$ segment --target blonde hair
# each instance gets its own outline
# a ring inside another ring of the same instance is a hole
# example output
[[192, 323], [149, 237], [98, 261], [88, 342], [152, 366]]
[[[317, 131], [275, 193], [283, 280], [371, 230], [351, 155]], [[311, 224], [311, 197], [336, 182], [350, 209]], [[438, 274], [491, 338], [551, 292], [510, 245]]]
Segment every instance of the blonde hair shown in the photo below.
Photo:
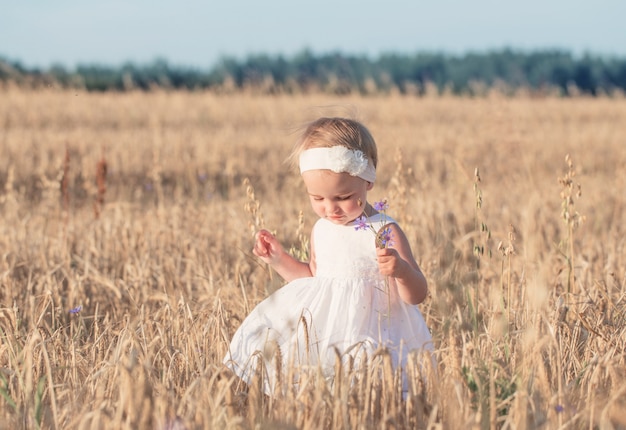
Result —
[[374, 139], [368, 129], [358, 121], [350, 119], [337, 117], [322, 117], [306, 125], [300, 137], [297, 141], [288, 159], [293, 166], [297, 167], [300, 154], [307, 149], [323, 147], [343, 146], [349, 149], [362, 151], [375, 167], [377, 166], [377, 147]]

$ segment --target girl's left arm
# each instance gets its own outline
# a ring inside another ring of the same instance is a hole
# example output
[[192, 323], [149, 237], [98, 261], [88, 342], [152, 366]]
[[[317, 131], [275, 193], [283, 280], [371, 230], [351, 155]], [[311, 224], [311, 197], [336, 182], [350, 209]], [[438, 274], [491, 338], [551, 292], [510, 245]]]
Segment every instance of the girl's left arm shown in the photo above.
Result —
[[403, 301], [409, 304], [418, 304], [424, 301], [428, 292], [428, 287], [426, 279], [415, 260], [406, 236], [399, 226], [394, 223], [384, 226], [391, 228], [391, 244], [388, 248], [377, 249], [377, 254], [379, 269], [382, 275], [393, 277], [396, 282], [399, 295]]

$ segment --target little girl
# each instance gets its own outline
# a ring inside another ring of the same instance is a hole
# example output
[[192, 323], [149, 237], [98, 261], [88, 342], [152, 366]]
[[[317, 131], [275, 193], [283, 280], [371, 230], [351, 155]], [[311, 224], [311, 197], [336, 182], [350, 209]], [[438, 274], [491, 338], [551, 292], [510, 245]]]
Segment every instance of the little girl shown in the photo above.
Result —
[[[395, 221], [386, 216], [383, 204], [371, 205], [367, 200], [367, 192], [372, 189], [376, 178], [377, 150], [373, 137], [363, 125], [353, 120], [341, 118], [320, 118], [308, 126], [294, 148], [291, 160], [298, 160], [300, 170], [313, 210], [320, 218], [314, 225], [311, 236], [310, 262], [300, 261], [288, 254], [274, 236], [266, 230], [258, 231], [252, 252], [289, 282], [260, 303], [243, 322], [234, 335], [223, 363], [248, 384], [257, 370], [260, 358], [265, 366], [264, 389], [268, 395], [275, 392], [275, 383], [287, 374], [289, 367], [320, 369], [326, 378], [332, 379], [337, 355], [344, 361], [352, 357], [357, 364], [364, 356], [369, 357], [382, 346], [389, 351], [395, 365], [404, 366], [410, 351], [428, 352], [432, 350], [431, 336], [417, 305], [427, 297], [427, 282], [414, 258], [406, 236]], [[384, 232], [383, 245], [377, 238], [376, 231]], [[282, 369], [283, 375], [276, 375], [277, 369]], [[297, 382], [297, 371], [291, 382]]]

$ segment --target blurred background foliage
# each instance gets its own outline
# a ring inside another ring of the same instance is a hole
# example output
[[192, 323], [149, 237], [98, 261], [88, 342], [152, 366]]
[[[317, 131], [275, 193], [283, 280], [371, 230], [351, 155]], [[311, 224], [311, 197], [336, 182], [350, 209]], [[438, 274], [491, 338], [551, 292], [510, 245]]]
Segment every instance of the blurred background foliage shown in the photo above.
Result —
[[117, 66], [94, 64], [77, 66], [71, 69], [61, 65], [53, 65], [46, 69], [26, 67], [18, 61], [0, 57], [0, 83], [26, 87], [59, 86], [63, 88], [78, 88], [90, 91], [111, 91], [148, 90], [156, 88], [191, 90], [212, 90], [226, 92], [249, 90], [265, 93], [298, 93], [323, 92], [331, 94], [384, 94], [395, 93], [421, 95], [446, 94], [480, 96], [494, 90], [510, 96], [523, 92], [539, 95], [578, 96], [622, 95], [626, 89], [626, 58], [608, 57], [586, 54], [578, 57], [565, 50], [542, 50], [527, 52], [510, 49], [454, 55], [435, 52], [423, 52], [412, 54], [388, 53], [373, 59], [366, 56], [340, 53], [316, 54], [306, 49], [293, 56], [255, 54], [243, 59], [224, 57], [212, 68], [205, 70], [173, 65], [164, 59], [157, 59], [148, 64], [127, 63]]

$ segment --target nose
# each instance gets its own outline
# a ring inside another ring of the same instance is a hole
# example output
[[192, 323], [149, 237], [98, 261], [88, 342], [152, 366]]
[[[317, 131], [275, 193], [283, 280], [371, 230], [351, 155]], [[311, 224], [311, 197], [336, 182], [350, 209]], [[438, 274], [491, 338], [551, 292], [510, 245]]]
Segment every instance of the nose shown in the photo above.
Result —
[[327, 214], [336, 214], [340, 212], [340, 208], [339, 205], [334, 202], [331, 201], [326, 204], [326, 206], [325, 210]]

